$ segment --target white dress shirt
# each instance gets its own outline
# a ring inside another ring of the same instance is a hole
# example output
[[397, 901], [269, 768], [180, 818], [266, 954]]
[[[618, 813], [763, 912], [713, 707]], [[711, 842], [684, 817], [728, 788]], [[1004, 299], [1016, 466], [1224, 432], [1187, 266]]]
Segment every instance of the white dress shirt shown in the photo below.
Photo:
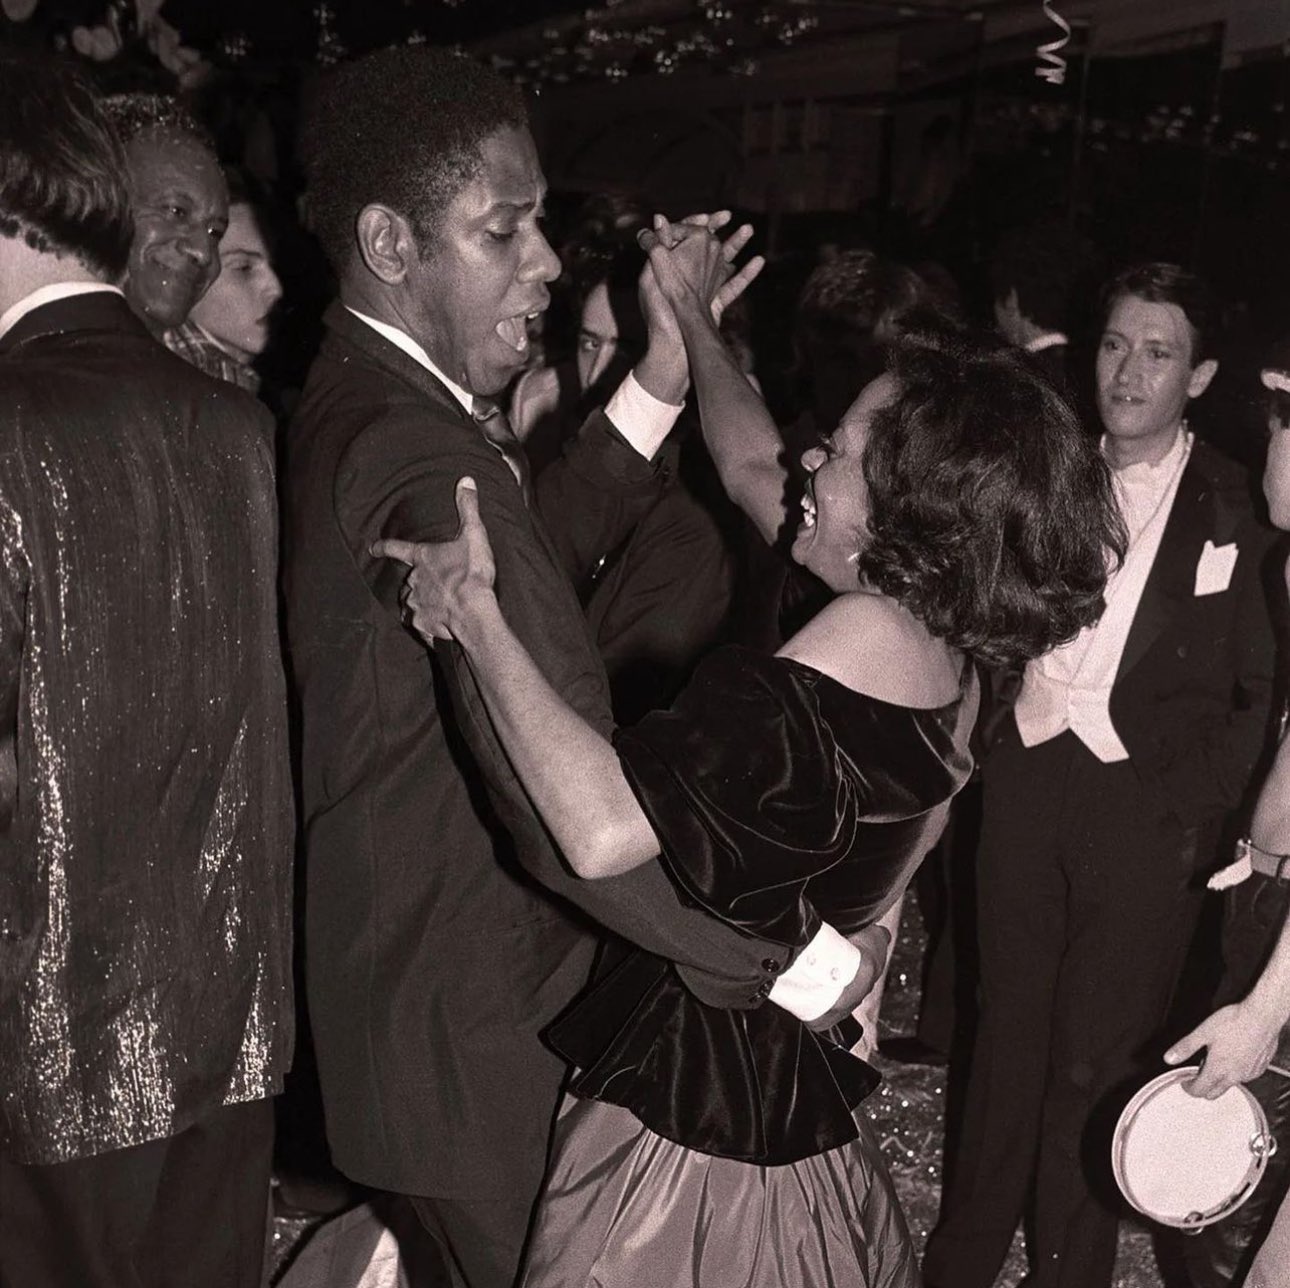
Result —
[[1130, 536], [1124, 564], [1110, 576], [1105, 594], [1106, 608], [1098, 622], [1082, 631], [1075, 639], [1028, 663], [1014, 713], [1022, 743], [1029, 748], [1055, 737], [1069, 728], [1102, 763], [1126, 760], [1129, 753], [1116, 732], [1109, 711], [1109, 701], [1128, 635], [1159, 546], [1192, 445], [1193, 436], [1183, 428], [1161, 462], [1134, 464], [1113, 472], [1114, 492]]
[[1048, 332], [1035, 337], [1022, 346], [1025, 352], [1033, 354], [1055, 347], [1069, 344], [1068, 338], [1063, 332]]
[[85, 281], [72, 281], [45, 285], [38, 288], [17, 301], [0, 315], [0, 338], [14, 327], [21, 318], [36, 308], [61, 299], [93, 293], [109, 293], [123, 295], [118, 288], [103, 282]]
[[[605, 407], [607, 417], [629, 445], [647, 460], [652, 460], [672, 429], [684, 405], [667, 404], [649, 394], [630, 371]], [[468, 414], [472, 414], [473, 396], [439, 369], [422, 346], [400, 329], [346, 305], [349, 312], [370, 326], [439, 379]]]

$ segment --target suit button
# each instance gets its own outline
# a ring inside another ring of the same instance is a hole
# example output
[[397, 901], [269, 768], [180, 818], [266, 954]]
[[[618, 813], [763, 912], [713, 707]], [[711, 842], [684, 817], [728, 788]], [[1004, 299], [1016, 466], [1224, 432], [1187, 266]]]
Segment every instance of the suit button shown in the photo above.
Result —
[[1188, 648], [1186, 644], [1179, 644], [1176, 651], [1178, 657], [1181, 659], [1185, 659], [1188, 654]]
[[774, 974], [779, 972], [781, 968], [781, 964], [777, 958], [769, 957], [763, 960], [762, 965], [762, 969], [768, 973]]

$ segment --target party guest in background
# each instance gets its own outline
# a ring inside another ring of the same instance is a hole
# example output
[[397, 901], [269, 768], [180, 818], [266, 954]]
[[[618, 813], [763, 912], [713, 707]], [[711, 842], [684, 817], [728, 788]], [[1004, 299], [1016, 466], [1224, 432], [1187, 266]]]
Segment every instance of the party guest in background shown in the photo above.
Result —
[[213, 362], [224, 356], [218, 374], [254, 394], [259, 390], [260, 378], [253, 363], [269, 344], [273, 311], [283, 291], [275, 272], [262, 214], [251, 201], [244, 182], [236, 171], [226, 172], [230, 197], [228, 225], [219, 245], [221, 272], [176, 331], [192, 343], [214, 348]]
[[0, 56], [0, 578], [0, 1231], [0, 1283], [58, 1288], [137, 1288], [142, 1284], [258, 1288], [263, 1271], [273, 1112], [291, 1052], [290, 902], [293, 820], [277, 615], [277, 532], [267, 412], [251, 397], [202, 375], [158, 345], [115, 287], [132, 251], [124, 157], [100, 108], [84, 85], [54, 67]]
[[175, 98], [162, 95], [136, 93], [111, 96], [104, 104], [125, 150], [134, 234], [123, 288], [132, 307], [158, 339], [180, 326], [220, 272], [219, 245], [228, 223], [228, 189], [209, 134]]
[[998, 238], [991, 257], [990, 272], [994, 313], [999, 332], [1011, 343], [1032, 355], [1037, 365], [1062, 393], [1071, 398], [1083, 387], [1072, 365], [1073, 344], [1080, 331], [1080, 313], [1096, 298], [1095, 255], [1092, 245], [1062, 222], [1047, 221], [1011, 229]]
[[977, 865], [980, 1019], [967, 1090], [962, 1143], [926, 1253], [925, 1274], [930, 1288], [990, 1288], [1003, 1263], [1031, 1194], [1034, 1198], [1033, 1282], [1039, 1288], [1095, 1288], [1110, 1285], [1117, 1242], [1117, 1208], [1110, 1168], [1111, 1134], [1123, 1087], [1150, 1074], [1142, 1048], [1160, 1033], [1201, 908], [1204, 870], [1213, 863], [1223, 822], [1245, 793], [1267, 737], [1276, 650], [1264, 575], [1273, 537], [1254, 514], [1246, 472], [1190, 433], [1185, 414], [1214, 377], [1212, 300], [1201, 281], [1173, 264], [1148, 264], [1126, 270], [1108, 284], [1096, 375], [1103, 445], [1129, 535], [1128, 554], [1108, 585], [1106, 613], [1076, 639], [1027, 665], [1018, 695], [983, 763], [983, 821]]
[[[1211, 880], [1211, 888], [1226, 889], [1223, 934], [1224, 976], [1215, 1013], [1166, 1052], [1165, 1060], [1175, 1064], [1205, 1050], [1199, 1075], [1184, 1085], [1192, 1094], [1213, 1098], [1244, 1082], [1267, 1114], [1271, 1136], [1283, 1145], [1267, 1161], [1261, 1183], [1236, 1211], [1182, 1241], [1185, 1264], [1195, 1288], [1225, 1288], [1229, 1284], [1261, 1282], [1245, 1275], [1290, 1184], [1290, 1076], [1268, 1068], [1290, 1069], [1290, 858], [1290, 741], [1284, 737], [1257, 800], [1247, 835], [1238, 844], [1238, 862]], [[1279, 528], [1290, 529], [1290, 339], [1279, 342], [1262, 372], [1269, 439], [1264, 476], [1264, 493], [1272, 520]], [[1290, 1210], [1281, 1237], [1290, 1241]]]

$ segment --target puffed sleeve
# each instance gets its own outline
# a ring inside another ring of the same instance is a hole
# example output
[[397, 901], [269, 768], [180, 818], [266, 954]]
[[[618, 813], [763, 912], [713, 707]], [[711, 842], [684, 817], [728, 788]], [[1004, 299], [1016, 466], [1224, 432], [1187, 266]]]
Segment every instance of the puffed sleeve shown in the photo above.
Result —
[[[853, 850], [858, 823], [893, 822], [923, 813], [931, 801], [951, 791], [955, 767], [929, 751], [919, 722], [893, 722], [888, 705], [846, 693], [845, 732], [848, 747], [882, 747], [882, 755], [859, 759], [837, 743], [832, 722], [821, 717], [818, 685], [830, 685], [832, 708], [838, 709], [838, 687], [808, 667], [734, 648], [719, 651], [702, 665], [671, 711], [652, 714], [632, 729], [620, 730], [614, 740], [627, 777], [662, 843], [662, 858], [683, 896], [748, 933], [775, 940], [798, 921], [805, 883], [831, 869]], [[906, 773], [912, 757], [920, 772]], [[879, 885], [886, 874], [872, 873]]]

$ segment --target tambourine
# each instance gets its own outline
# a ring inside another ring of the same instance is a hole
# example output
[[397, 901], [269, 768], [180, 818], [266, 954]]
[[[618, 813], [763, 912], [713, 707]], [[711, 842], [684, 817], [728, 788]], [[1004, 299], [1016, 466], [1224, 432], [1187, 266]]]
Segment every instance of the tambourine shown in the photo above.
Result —
[[1237, 1084], [1213, 1101], [1188, 1094], [1183, 1085], [1197, 1074], [1193, 1067], [1168, 1070], [1141, 1088], [1121, 1113], [1112, 1140], [1112, 1166], [1119, 1189], [1133, 1208], [1158, 1223], [1182, 1229], [1198, 1229], [1228, 1216], [1251, 1195], [1276, 1147], [1263, 1109], [1245, 1086]]

